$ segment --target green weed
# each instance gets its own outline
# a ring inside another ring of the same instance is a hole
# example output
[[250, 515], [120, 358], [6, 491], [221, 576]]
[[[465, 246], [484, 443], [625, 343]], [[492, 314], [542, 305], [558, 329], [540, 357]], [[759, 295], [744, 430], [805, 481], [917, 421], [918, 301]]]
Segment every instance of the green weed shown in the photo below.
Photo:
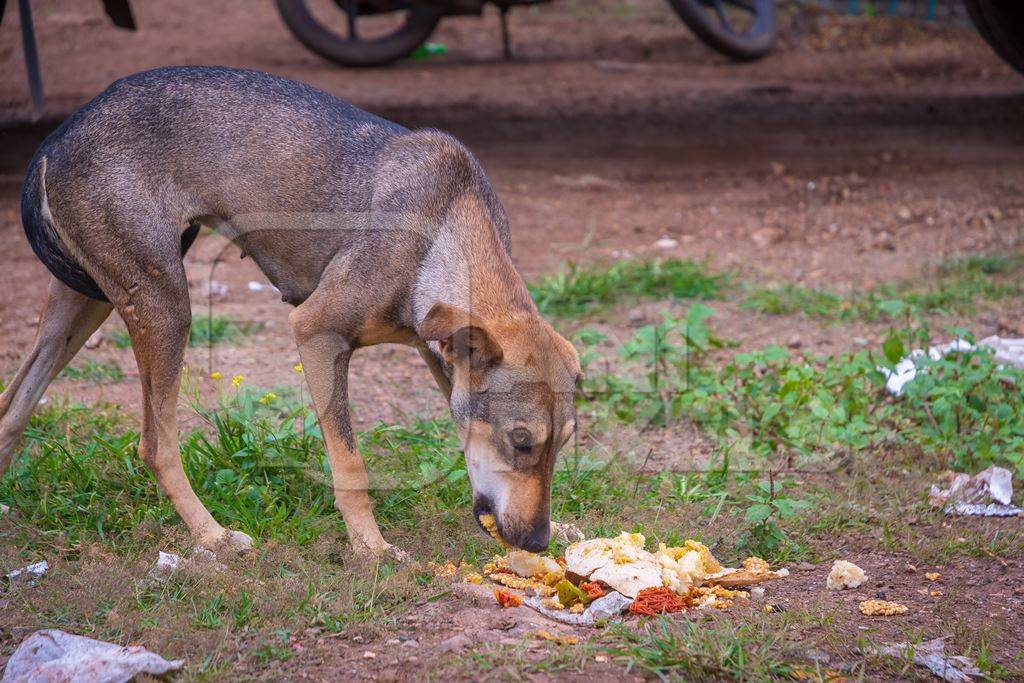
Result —
[[[190, 328], [189, 341], [189, 346], [198, 347], [207, 346], [211, 344], [229, 344], [236, 343], [245, 337], [255, 334], [262, 329], [262, 323], [247, 321], [238, 321], [222, 316], [212, 316], [202, 313], [194, 313]], [[109, 335], [110, 343], [116, 348], [125, 349], [131, 347], [131, 339], [127, 331], [123, 329], [115, 329]]]
[[92, 359], [86, 359], [80, 363], [68, 366], [62, 371], [61, 376], [72, 381], [82, 381], [99, 384], [121, 382], [124, 378], [124, 373], [121, 367], [116, 363], [99, 361]]
[[685, 679], [702, 680], [761, 681], [781, 678], [792, 678], [811, 667], [796, 664], [798, 657], [785, 642], [782, 629], [767, 621], [749, 621], [736, 623], [716, 622], [714, 626], [685, 619], [680, 621], [663, 617], [657, 621], [646, 623], [637, 628], [617, 623], [606, 632], [613, 642], [604, 649], [629, 672], [638, 669], [664, 681]]
[[710, 274], [705, 264], [692, 261], [671, 259], [662, 261], [639, 261], [631, 260], [617, 261], [608, 266], [570, 264], [566, 270], [528, 286], [541, 314], [563, 317], [580, 317], [623, 301], [647, 298], [687, 298], [708, 299], [717, 298], [728, 281], [728, 276]]

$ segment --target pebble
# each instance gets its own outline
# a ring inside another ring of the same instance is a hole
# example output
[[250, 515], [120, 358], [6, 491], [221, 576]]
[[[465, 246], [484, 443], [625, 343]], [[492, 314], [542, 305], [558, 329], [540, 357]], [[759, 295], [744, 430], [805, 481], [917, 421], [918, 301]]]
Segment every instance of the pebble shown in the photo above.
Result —
[[366, 659], [374, 659], [378, 656], [375, 652], [371, 651], [365, 651], [363, 654], [363, 658]]
[[402, 642], [402, 646], [408, 648], [412, 649], [419, 648], [420, 644], [417, 640], [411, 638]]
[[463, 634], [453, 636], [441, 642], [438, 648], [443, 652], [452, 652], [460, 650], [470, 646], [472, 644], [472, 640], [467, 636]]

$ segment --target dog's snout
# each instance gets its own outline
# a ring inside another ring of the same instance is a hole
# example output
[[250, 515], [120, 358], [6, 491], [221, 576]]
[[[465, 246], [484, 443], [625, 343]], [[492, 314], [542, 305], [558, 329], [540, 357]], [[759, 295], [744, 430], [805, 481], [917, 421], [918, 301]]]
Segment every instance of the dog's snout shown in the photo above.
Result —
[[546, 550], [549, 544], [551, 534], [549, 521], [546, 520], [542, 523], [533, 525], [526, 534], [521, 537], [515, 544], [519, 547], [528, 551], [537, 553]]

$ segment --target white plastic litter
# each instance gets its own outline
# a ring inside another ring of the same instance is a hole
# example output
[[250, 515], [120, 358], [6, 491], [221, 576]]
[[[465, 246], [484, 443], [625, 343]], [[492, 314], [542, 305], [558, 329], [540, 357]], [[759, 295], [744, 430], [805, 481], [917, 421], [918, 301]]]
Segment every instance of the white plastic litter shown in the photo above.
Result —
[[[934, 361], [952, 353], [968, 352], [980, 347], [986, 347], [994, 350], [994, 359], [1001, 364], [1024, 368], [1024, 338], [1004, 338], [994, 335], [983, 339], [975, 346], [961, 339], [944, 344], [929, 347], [927, 354]], [[900, 396], [905, 385], [916, 377], [918, 370], [915, 359], [922, 358], [926, 354], [920, 349], [915, 349], [909, 355], [898, 362], [892, 370], [881, 366], [877, 368], [886, 378], [886, 388], [893, 396]]]
[[938, 638], [915, 645], [904, 642], [891, 644], [882, 647], [879, 653], [897, 657], [905, 657], [908, 650], [913, 652], [913, 661], [917, 664], [928, 668], [938, 677], [950, 683], [968, 683], [972, 677], [983, 677], [983, 672], [979, 670], [973, 661], [963, 656], [945, 656], [944, 651], [944, 638]]
[[1021, 508], [1011, 505], [1013, 492], [1012, 481], [1012, 472], [1006, 468], [993, 465], [972, 477], [964, 473], [947, 472], [941, 477], [949, 488], [942, 488], [938, 485], [932, 485], [929, 495], [930, 502], [935, 507], [944, 507], [946, 514], [969, 516], [1014, 516], [1022, 513]]
[[139, 646], [125, 647], [52, 629], [36, 631], [23, 641], [8, 661], [0, 683], [45, 683], [59, 681], [63, 683], [120, 683], [131, 680], [140, 673], [161, 676], [181, 668], [185, 662], [181, 660], [167, 660]]
[[6, 579], [9, 581], [23, 580], [27, 582], [29, 586], [34, 586], [49, 568], [48, 562], [41, 561], [13, 571], [6, 575]]
[[979, 341], [977, 345], [988, 347], [994, 350], [994, 357], [997, 362], [1008, 365], [1024, 368], [1024, 338], [1002, 338], [998, 336], [991, 336]]
[[177, 572], [182, 562], [182, 558], [176, 554], [159, 551], [158, 557], [157, 561], [149, 573], [150, 577], [160, 580], [165, 580]]
[[[910, 354], [898, 362], [892, 370], [883, 366], [875, 368], [886, 377], [886, 387], [890, 394], [901, 397], [905, 385], [916, 377], [918, 370], [916, 359], [924, 357], [926, 353], [920, 349], [914, 349]], [[951, 353], [960, 353], [974, 350], [975, 346], [961, 339], [948, 343], [929, 347], [927, 354], [932, 360], [938, 360]]]
[[535, 596], [526, 597], [524, 604], [536, 610], [547, 617], [560, 622], [576, 626], [594, 626], [599, 619], [611, 618], [625, 612], [634, 600], [618, 592], [613, 591], [590, 603], [584, 612], [577, 614], [570, 613], [566, 610], [556, 610], [543, 606], [539, 598]]

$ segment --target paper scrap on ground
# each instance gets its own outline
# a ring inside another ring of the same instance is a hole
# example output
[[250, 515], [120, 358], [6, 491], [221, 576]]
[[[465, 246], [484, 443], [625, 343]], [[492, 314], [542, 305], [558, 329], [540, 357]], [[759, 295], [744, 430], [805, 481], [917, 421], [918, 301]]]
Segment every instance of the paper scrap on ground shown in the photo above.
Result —
[[913, 651], [913, 661], [918, 665], [927, 667], [938, 677], [950, 683], [968, 683], [972, 677], [983, 677], [983, 672], [979, 670], [973, 661], [963, 656], [947, 656], [944, 652], [944, 638], [938, 638], [915, 645], [904, 642], [891, 644], [879, 648], [880, 653], [901, 658], [905, 657], [908, 651]]
[[946, 486], [932, 485], [929, 495], [929, 500], [934, 507], [944, 507], [945, 514], [967, 516], [1013, 516], [1021, 514], [1021, 508], [1011, 505], [1013, 492], [1012, 481], [1012, 472], [1005, 467], [991, 466], [974, 476], [948, 471], [942, 475], [940, 483]]
[[632, 603], [633, 599], [614, 591], [602, 597], [595, 600], [581, 613], [576, 614], [563, 610], [559, 610], [548, 607], [543, 604], [541, 599], [535, 596], [526, 598], [523, 603], [554, 620], [574, 626], [594, 626], [599, 619], [605, 619], [617, 616], [626, 611]]
[[43, 575], [48, 571], [49, 567], [48, 562], [41, 561], [13, 571], [6, 575], [6, 579], [12, 582], [20, 580], [27, 581], [28, 585], [34, 586]]
[[59, 681], [69, 683], [121, 683], [132, 679], [141, 673], [160, 676], [182, 668], [183, 660], [167, 660], [139, 646], [125, 647], [52, 629], [36, 631], [23, 641], [8, 661], [1, 683], [31, 683], [39, 681]]

